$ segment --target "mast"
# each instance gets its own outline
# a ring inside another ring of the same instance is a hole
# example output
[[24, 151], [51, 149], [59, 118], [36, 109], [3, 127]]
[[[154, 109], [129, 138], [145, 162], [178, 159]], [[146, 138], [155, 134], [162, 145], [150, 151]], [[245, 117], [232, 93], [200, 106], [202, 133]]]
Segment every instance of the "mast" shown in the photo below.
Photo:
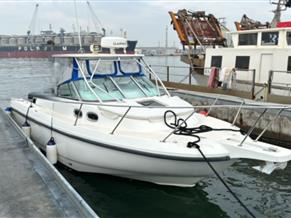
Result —
[[165, 31], [165, 53], [167, 56], [168, 42], [168, 26], [166, 26]]
[[281, 21], [281, 12], [287, 10], [287, 7], [291, 7], [291, 0], [278, 0], [278, 2], [271, 2], [272, 4], [276, 4], [277, 6], [275, 10], [273, 11], [274, 15], [274, 16], [271, 23], [271, 27], [274, 28], [278, 25], [276, 24]]

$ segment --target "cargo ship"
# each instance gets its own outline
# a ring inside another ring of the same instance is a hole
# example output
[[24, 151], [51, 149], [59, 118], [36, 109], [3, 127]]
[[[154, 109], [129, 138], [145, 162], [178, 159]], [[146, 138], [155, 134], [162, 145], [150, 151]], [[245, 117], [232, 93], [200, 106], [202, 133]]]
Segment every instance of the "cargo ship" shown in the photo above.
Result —
[[[0, 58], [49, 58], [56, 54], [77, 53], [86, 53], [90, 52], [90, 45], [100, 46], [101, 40], [102, 37], [106, 36], [106, 31], [104, 27], [103, 27], [88, 0], [87, 5], [97, 30], [97, 22], [100, 27], [100, 33], [96, 32], [82, 31], [80, 26], [80, 32], [75, 31], [71, 32], [67, 32], [61, 27], [59, 33], [54, 32], [52, 29], [52, 25], [50, 23], [48, 30], [40, 31], [39, 35], [34, 33], [36, 23], [39, 4], [36, 4], [27, 34], [23, 35], [0, 35]], [[128, 47], [126, 49], [126, 53], [134, 53], [137, 41], [132, 40], [128, 40], [127, 43]], [[109, 50], [103, 50], [100, 52], [105, 53], [109, 52]], [[122, 50], [115, 52], [120, 53], [125, 52]], [[125, 37], [126, 39], [126, 33], [123, 33]]]
[[[6, 35], [0, 35], [0, 58], [48, 58], [55, 54], [74, 53], [80, 52], [81, 53], [85, 53], [90, 52], [90, 45], [100, 45], [101, 39], [104, 35], [94, 32], [81, 32], [80, 36], [81, 42], [80, 44], [79, 39], [79, 34], [74, 32], [66, 33], [61, 29], [60, 33], [56, 33], [51, 30], [43, 31], [38, 35]], [[126, 49], [126, 53], [134, 53], [137, 41], [131, 40], [127, 40], [128, 46]]]

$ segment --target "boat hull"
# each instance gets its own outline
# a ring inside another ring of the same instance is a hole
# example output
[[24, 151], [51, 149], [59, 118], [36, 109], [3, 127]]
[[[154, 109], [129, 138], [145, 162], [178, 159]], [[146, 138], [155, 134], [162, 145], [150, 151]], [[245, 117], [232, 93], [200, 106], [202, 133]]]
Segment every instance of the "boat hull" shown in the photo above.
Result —
[[[67, 166], [77, 171], [84, 172], [108, 174], [116, 176], [150, 182], [162, 185], [167, 185], [185, 187], [192, 187], [200, 180], [205, 177], [214, 175], [212, 171], [203, 159], [193, 161], [187, 160], [178, 160], [135, 153], [128, 152], [116, 149], [109, 148], [97, 143], [91, 144], [84, 140], [74, 138], [56, 131], [53, 131], [53, 136], [57, 144], [58, 156], [58, 161]], [[51, 129], [38, 122], [36, 122], [32, 119], [28, 119], [31, 126], [31, 137], [41, 149], [45, 150], [45, 146], [51, 135]], [[235, 160], [226, 160], [220, 159], [212, 163], [217, 171], [221, 172], [231, 165]], [[12, 116], [20, 126], [24, 121], [24, 116], [13, 110]]]

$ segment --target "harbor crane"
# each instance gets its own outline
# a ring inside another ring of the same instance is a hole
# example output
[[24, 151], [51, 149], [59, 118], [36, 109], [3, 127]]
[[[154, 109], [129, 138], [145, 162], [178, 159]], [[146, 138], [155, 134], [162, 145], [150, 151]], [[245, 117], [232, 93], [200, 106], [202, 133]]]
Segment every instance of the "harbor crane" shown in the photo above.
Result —
[[98, 30], [99, 29], [97, 23], [98, 23], [101, 28], [103, 36], [107, 35], [106, 34], [106, 30], [103, 26], [100, 20], [94, 11], [89, 1], [87, 1], [87, 5], [91, 14], [92, 20], [96, 30]]
[[27, 32], [27, 37], [28, 35], [27, 40], [28, 44], [31, 44], [31, 35], [34, 35], [35, 34], [35, 30], [36, 20], [38, 12], [39, 5], [38, 2], [35, 6], [35, 7], [31, 21]]

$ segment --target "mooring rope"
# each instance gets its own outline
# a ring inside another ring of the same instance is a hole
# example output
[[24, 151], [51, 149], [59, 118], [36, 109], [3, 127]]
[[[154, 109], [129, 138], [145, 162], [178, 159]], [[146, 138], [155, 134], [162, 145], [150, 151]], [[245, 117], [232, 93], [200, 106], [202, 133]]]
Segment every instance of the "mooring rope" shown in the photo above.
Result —
[[231, 194], [238, 202], [247, 212], [251, 217], [255, 218], [255, 216], [248, 208], [232, 190], [219, 174], [215, 169], [213, 166], [201, 150], [199, 145], [195, 143], [191, 142], [189, 142], [187, 146], [188, 147], [195, 147], [200, 153], [201, 154], [205, 161], [218, 178], [226, 188]]
[[[205, 132], [216, 131], [240, 131], [240, 130], [224, 128], [219, 129], [215, 129], [211, 127], [204, 125], [202, 125], [198, 127], [188, 128], [187, 126], [187, 122], [182, 118], [178, 119], [176, 114], [173, 111], [169, 110], [164, 113], [164, 121], [167, 126], [172, 129], [176, 129], [173, 134], [180, 135], [186, 135], [191, 136], [196, 138], [196, 140], [191, 142], [188, 142], [187, 147], [190, 148], [195, 147], [199, 152], [202, 156], [205, 161], [217, 177], [231, 194], [238, 202], [247, 212], [251, 217], [255, 218], [255, 216], [232, 190], [219, 174], [207, 158], [200, 148], [200, 147], [197, 143], [201, 140], [199, 136], [195, 134], [197, 134]], [[168, 123], [167, 120], [167, 114], [169, 114], [170, 113], [174, 118], [174, 122], [172, 123]]]

